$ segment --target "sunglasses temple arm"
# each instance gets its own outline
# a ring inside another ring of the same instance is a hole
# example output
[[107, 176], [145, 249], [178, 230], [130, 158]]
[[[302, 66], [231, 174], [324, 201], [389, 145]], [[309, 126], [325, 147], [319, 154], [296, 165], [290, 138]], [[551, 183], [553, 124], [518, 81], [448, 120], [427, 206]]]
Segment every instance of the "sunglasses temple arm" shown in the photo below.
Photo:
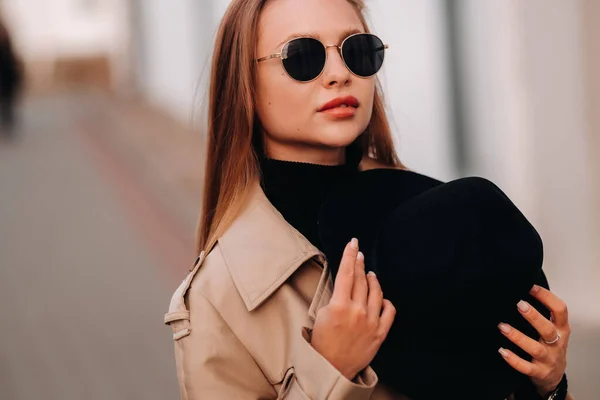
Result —
[[282, 54], [280, 53], [275, 53], [268, 56], [257, 59], [257, 62], [261, 62], [269, 60], [275, 58], [282, 58]]

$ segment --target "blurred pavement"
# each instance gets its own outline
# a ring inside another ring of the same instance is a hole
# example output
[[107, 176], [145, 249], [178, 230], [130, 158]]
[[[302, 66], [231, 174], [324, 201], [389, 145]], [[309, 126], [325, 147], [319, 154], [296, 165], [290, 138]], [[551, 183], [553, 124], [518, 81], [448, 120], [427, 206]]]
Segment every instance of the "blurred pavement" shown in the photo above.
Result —
[[185, 242], [176, 237], [173, 226], [142, 189], [127, 173], [97, 137], [111, 122], [98, 120], [96, 126], [89, 125], [90, 116], [102, 117], [92, 100], [85, 97], [56, 97], [28, 102], [23, 111], [24, 122], [17, 142], [0, 141], [0, 317], [3, 326], [0, 335], [0, 398], [4, 400], [61, 399], [175, 399], [178, 395], [170, 329], [161, 323], [172, 292], [193, 257], [191, 241]]
[[[198, 208], [201, 164], [196, 137], [175, 123], [138, 104], [110, 101], [106, 97], [80, 94], [49, 97], [27, 101], [23, 109], [23, 124], [19, 138], [14, 142], [0, 141], [0, 319], [0, 399], [20, 400], [121, 399], [177, 399], [178, 395], [170, 330], [161, 323], [171, 294], [194, 258], [192, 241]], [[589, 325], [584, 321], [573, 321], [574, 331], [570, 348], [569, 373], [572, 390], [578, 400], [600, 399], [600, 328]]]

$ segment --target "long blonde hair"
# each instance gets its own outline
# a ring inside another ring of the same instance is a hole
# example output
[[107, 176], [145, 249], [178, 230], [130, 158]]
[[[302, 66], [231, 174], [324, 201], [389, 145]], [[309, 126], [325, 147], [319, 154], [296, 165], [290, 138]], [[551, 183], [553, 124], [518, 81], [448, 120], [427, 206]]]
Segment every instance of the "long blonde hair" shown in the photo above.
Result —
[[[257, 137], [262, 130], [256, 114], [255, 97], [256, 56], [255, 45], [258, 34], [258, 22], [260, 14], [267, 0], [233, 0], [225, 13], [219, 28], [214, 49], [210, 81], [205, 175], [202, 210], [198, 220], [196, 245], [197, 254], [202, 250], [209, 251], [235, 218], [251, 185], [259, 175]], [[360, 138], [360, 145], [364, 153], [389, 166], [403, 167], [396, 154], [390, 129], [384, 108], [379, 81], [376, 81], [373, 110], [371, 119], [365, 131]], [[362, 23], [367, 30], [363, 0], [346, 0], [356, 8]]]

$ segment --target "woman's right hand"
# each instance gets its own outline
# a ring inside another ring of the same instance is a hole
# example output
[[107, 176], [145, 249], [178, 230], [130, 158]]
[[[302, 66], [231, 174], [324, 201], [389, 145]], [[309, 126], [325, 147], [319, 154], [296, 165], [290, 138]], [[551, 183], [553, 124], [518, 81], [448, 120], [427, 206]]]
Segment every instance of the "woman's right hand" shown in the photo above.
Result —
[[312, 346], [347, 378], [352, 381], [355, 376], [370, 364], [387, 335], [395, 318], [396, 310], [390, 301], [383, 298], [383, 292], [376, 276], [371, 272], [365, 275], [365, 267], [364, 256], [358, 249], [358, 239], [353, 239], [345, 248], [338, 273], [335, 280], [333, 293], [329, 304], [318, 311], [313, 329], [311, 342]]

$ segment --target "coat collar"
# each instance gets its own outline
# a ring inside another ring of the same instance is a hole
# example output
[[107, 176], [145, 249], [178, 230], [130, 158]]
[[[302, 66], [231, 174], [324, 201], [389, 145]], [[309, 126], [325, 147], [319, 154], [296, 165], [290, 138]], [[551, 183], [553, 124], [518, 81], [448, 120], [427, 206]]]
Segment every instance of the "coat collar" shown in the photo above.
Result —
[[290, 225], [268, 200], [258, 182], [254, 182], [252, 186], [241, 211], [232, 224], [219, 239], [219, 246], [224, 259], [236, 287], [249, 311], [253, 310], [263, 303], [274, 292], [306, 261], [315, 257], [324, 263], [324, 255], [300, 233]]
[[[231, 225], [218, 240], [219, 246], [234, 283], [248, 310], [254, 310], [270, 297], [299, 267], [311, 258], [315, 258], [321, 265], [326, 266], [325, 255], [307, 240], [304, 236], [288, 223], [268, 199], [260, 186], [259, 182], [255, 180], [250, 189], [242, 209]], [[363, 157], [358, 170], [365, 170], [377, 168], [389, 168], [367, 157]]]

